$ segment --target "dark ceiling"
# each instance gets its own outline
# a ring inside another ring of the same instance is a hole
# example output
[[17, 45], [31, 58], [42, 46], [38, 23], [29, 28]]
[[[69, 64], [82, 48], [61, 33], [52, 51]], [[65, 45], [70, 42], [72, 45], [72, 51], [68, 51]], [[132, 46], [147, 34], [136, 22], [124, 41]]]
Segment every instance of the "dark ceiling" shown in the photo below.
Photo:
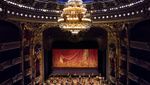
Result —
[[[8, 0], [10, 1], [25, 5], [30, 6], [37, 8], [43, 8], [51, 10], [56, 9], [62, 9], [64, 6], [64, 2], [69, 1], [67, 0]], [[113, 7], [122, 5], [129, 4], [129, 3], [138, 1], [140, 0], [83, 0], [87, 6], [88, 9], [98, 9], [96, 10], [100, 9]]]

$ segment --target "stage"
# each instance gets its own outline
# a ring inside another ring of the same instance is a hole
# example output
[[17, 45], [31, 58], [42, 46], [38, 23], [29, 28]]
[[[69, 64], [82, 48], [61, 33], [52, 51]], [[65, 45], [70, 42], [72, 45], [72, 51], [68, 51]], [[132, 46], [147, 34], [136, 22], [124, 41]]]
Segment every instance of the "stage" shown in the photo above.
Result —
[[53, 69], [53, 70], [51, 74], [52, 75], [59, 75], [57, 74], [62, 75], [69, 75], [67, 74], [74, 75], [99, 75], [99, 73], [97, 69], [95, 68], [57, 68]]

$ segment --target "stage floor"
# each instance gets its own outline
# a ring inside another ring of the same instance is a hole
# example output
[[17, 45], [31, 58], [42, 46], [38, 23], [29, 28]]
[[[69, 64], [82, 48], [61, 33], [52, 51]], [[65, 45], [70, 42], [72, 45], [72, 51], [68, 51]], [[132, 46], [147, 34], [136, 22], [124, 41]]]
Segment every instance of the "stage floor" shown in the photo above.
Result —
[[55, 70], [54, 68], [51, 74], [52, 75], [57, 75], [57, 74], [61, 75], [65, 75], [69, 74], [74, 75], [74, 74], [79, 75], [84, 75], [82, 74], [89, 75], [89, 74], [92, 75], [90, 74], [96, 75], [100, 74], [99, 73], [97, 69], [96, 68], [92, 69], [94, 68], [90, 69], [91, 68], [86, 69], [72, 68], [56, 68]]

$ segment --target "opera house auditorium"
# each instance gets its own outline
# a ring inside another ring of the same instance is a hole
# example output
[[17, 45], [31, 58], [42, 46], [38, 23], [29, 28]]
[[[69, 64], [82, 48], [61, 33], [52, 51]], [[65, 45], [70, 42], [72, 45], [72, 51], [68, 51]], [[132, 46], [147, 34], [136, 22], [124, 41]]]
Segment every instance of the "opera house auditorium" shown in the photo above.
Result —
[[150, 85], [150, 0], [0, 0], [0, 85]]

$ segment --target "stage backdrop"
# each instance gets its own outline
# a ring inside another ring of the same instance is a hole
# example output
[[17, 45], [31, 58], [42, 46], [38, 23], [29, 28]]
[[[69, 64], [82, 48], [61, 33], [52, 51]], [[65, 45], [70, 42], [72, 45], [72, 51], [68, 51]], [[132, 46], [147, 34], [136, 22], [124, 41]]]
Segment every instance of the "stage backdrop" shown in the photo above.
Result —
[[53, 67], [56, 68], [54, 67], [59, 68], [97, 68], [98, 66], [98, 49], [53, 49]]

